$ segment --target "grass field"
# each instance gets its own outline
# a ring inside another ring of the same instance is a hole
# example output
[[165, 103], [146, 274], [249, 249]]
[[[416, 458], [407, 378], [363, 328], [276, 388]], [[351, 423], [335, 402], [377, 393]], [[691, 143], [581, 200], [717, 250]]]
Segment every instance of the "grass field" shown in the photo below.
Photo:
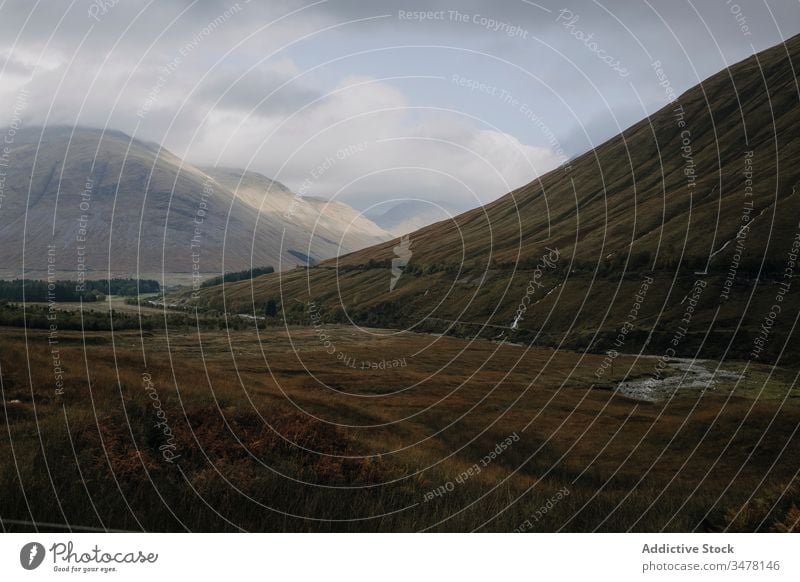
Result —
[[328, 326], [230, 332], [186, 328], [149, 332], [57, 332], [49, 344], [47, 331], [0, 330], [3, 438], [0, 442], [0, 518], [6, 531], [30, 531], [34, 522], [103, 529], [177, 531], [465, 531], [688, 531], [784, 531], [797, 527], [800, 402], [793, 371], [756, 364], [725, 363], [720, 379], [707, 389], [685, 388], [658, 402], [646, 402], [620, 396], [612, 389], [621, 380], [648, 377], [653, 359], [621, 355], [600, 383], [595, 375], [603, 356], [405, 332]]

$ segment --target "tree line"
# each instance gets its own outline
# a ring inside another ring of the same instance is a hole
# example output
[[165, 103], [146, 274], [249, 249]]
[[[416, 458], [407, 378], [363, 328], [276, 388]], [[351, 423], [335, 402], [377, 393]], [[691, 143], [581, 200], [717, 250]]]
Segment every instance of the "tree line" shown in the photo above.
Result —
[[78, 285], [76, 281], [58, 280], [51, 283], [45, 280], [19, 279], [8, 281], [0, 281], [0, 300], [38, 302], [47, 301], [52, 298], [57, 302], [92, 302], [104, 299], [106, 295], [136, 296], [141, 293], [160, 293], [160, 283], [155, 280], [126, 278], [113, 278], [101, 280], [87, 280]]
[[274, 273], [274, 268], [270, 266], [265, 266], [263, 267], [257, 267], [240, 271], [224, 273], [224, 275], [213, 277], [204, 281], [200, 286], [203, 288], [214, 286], [219, 284], [251, 279], [266, 274]]

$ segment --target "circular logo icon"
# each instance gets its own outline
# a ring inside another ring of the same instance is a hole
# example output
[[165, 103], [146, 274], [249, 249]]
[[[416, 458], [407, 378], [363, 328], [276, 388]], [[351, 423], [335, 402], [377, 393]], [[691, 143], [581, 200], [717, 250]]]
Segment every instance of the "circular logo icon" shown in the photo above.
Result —
[[33, 570], [40, 566], [45, 557], [45, 549], [42, 544], [35, 542], [31, 542], [24, 545], [20, 552], [20, 562], [23, 568], [27, 570]]

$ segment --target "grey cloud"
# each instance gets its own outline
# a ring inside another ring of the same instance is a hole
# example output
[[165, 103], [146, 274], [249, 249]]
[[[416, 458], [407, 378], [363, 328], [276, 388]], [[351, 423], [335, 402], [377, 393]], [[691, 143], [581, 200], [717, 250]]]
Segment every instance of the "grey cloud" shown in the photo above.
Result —
[[197, 97], [226, 110], [237, 111], [248, 115], [252, 114], [266, 116], [291, 113], [322, 96], [321, 91], [306, 86], [300, 81], [293, 81], [295, 75], [259, 67], [245, 74], [241, 71], [228, 69], [212, 77], [198, 90]]

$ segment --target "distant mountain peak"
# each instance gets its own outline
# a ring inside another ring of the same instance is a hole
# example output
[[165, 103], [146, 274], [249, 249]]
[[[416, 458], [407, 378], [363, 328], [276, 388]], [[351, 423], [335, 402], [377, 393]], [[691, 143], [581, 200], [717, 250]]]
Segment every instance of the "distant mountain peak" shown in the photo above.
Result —
[[[144, 273], [192, 281], [196, 274], [214, 274], [260, 266], [283, 268], [319, 261], [390, 239], [390, 235], [365, 219], [361, 221], [344, 220], [340, 206], [329, 214], [293, 194], [286, 186], [259, 173], [235, 168], [196, 167], [156, 144], [135, 139], [121, 131], [81, 127], [51, 126], [46, 128], [28, 127], [18, 131], [10, 148], [0, 225], [0, 275], [14, 277], [24, 273], [31, 278], [46, 276], [48, 248], [54, 247], [59, 278], [73, 278], [93, 273], [135, 274]], [[215, 181], [210, 189], [208, 177]]]

